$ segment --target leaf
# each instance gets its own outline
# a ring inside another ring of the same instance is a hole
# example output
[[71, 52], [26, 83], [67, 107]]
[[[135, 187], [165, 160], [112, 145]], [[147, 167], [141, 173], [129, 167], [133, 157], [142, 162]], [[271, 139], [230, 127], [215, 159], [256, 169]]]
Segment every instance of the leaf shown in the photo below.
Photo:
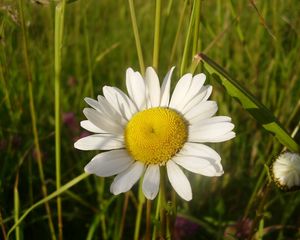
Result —
[[287, 132], [272, 113], [269, 109], [265, 106], [246, 89], [242, 86], [235, 80], [220, 66], [204, 54], [200, 53], [195, 57], [197, 62], [192, 64], [192, 69], [195, 69], [196, 65], [201, 61], [203, 62], [205, 68], [218, 82], [224, 86], [229, 95], [238, 100], [245, 110], [249, 112], [265, 129], [271, 133], [286, 147], [290, 150], [294, 152], [299, 152], [300, 149], [298, 144], [294, 140]]

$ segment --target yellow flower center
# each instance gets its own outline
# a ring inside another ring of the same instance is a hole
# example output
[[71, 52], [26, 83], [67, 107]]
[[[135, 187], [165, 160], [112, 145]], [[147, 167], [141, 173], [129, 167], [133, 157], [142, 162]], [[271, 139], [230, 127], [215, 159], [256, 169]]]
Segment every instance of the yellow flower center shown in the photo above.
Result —
[[180, 114], [173, 110], [168, 108], [156, 107], [139, 112], [132, 117], [125, 129], [125, 142], [127, 150], [134, 160], [140, 161], [146, 164], [154, 164], [165, 165], [167, 161], [173, 157], [182, 147], [187, 140], [188, 130], [187, 122]]

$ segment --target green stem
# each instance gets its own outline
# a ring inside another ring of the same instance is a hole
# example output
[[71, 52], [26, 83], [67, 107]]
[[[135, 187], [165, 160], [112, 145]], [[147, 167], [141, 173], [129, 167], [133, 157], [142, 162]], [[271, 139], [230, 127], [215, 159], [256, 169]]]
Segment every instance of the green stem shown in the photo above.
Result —
[[[14, 219], [15, 223], [18, 222], [20, 209], [19, 194], [18, 189], [19, 175], [17, 174], [14, 186]], [[16, 229], [15, 233], [16, 237], [16, 240], [20, 240], [20, 228], [19, 225]]]
[[196, 8], [195, 15], [194, 31], [193, 38], [193, 43], [192, 54], [194, 55], [199, 52], [199, 47], [198, 42], [200, 38], [199, 33], [200, 18], [201, 6], [201, 0], [195, 0], [195, 10]]
[[124, 227], [126, 215], [128, 207], [129, 193], [130, 192], [126, 192], [125, 195], [124, 203], [123, 205], [122, 216], [120, 224], [119, 233], [118, 235], [119, 237], [120, 240], [123, 234]]
[[139, 35], [139, 31], [138, 30], [136, 18], [135, 11], [134, 7], [133, 0], [128, 0], [132, 24], [134, 36], [135, 38], [136, 47], [139, 61], [140, 69], [142, 75], [144, 75], [145, 69], [143, 57], [141, 43]]
[[175, 37], [172, 47], [172, 48], [170, 56], [170, 64], [173, 64], [173, 60], [175, 56], [176, 51], [178, 48], [178, 44], [179, 38], [182, 34], [182, 30], [183, 22], [186, 13], [185, 12], [188, 2], [188, 0], [185, 0], [181, 10], [181, 12], [179, 20], [178, 26]]
[[42, 199], [36, 203], [32, 205], [31, 206], [31, 207], [27, 209], [14, 225], [12, 226], [7, 235], [7, 239], [9, 239], [10, 234], [14, 231], [19, 224], [26, 218], [29, 213], [39, 206], [47, 202], [63, 193], [67, 190], [75, 185], [90, 175], [86, 173], [82, 173], [82, 174], [73, 179], [46, 197]]
[[[66, 1], [64, 0], [57, 4], [55, 11], [55, 31], [54, 54], [54, 67], [55, 77], [54, 81], [55, 95], [55, 146], [56, 180], [56, 189], [59, 189], [61, 186], [61, 140], [60, 117], [60, 90], [61, 68], [63, 40], [64, 20], [64, 16]], [[57, 199], [57, 211], [58, 221], [59, 239], [62, 240], [63, 238], [62, 208], [61, 199], [59, 196]]]
[[263, 190], [262, 196], [261, 196], [259, 201], [260, 203], [256, 211], [256, 215], [253, 221], [252, 227], [251, 228], [251, 232], [248, 238], [248, 240], [254, 239], [255, 232], [257, 228], [256, 227], [263, 218], [264, 213], [265, 209], [264, 210], [266, 202], [266, 201], [269, 195], [270, 191], [270, 182], [268, 182], [263, 186]]
[[159, 221], [160, 212], [161, 204], [161, 192], [159, 192], [158, 197], [156, 201], [156, 207], [155, 218], [155, 222], [153, 230], [152, 239], [153, 240], [157, 239], [157, 228]]
[[92, 69], [91, 58], [90, 49], [89, 38], [87, 22], [86, 17], [86, 12], [88, 11], [85, 11], [84, 16], [84, 34], [85, 38], [86, 56], [88, 72], [88, 84], [90, 91], [90, 97], [94, 98], [94, 91], [92, 75]]
[[102, 233], [102, 239], [106, 240], [108, 238], [107, 235], [106, 218], [105, 214], [106, 208], [103, 203], [105, 202], [104, 195], [105, 180], [104, 178], [100, 178], [96, 176], [94, 176], [95, 180], [97, 184], [97, 188], [99, 199], [98, 197], [98, 201], [100, 204], [100, 218]]
[[155, 25], [154, 40], [153, 57], [153, 67], [157, 69], [158, 67], [159, 54], [160, 42], [160, 28], [161, 10], [161, 0], [156, 0], [156, 4], [155, 19]]
[[152, 204], [151, 200], [147, 199], [146, 204], [146, 233], [145, 240], [149, 240], [151, 239], [150, 235], [151, 225], [151, 202]]
[[142, 178], [139, 183], [139, 199], [137, 212], [136, 219], [134, 235], [134, 240], [138, 240], [139, 238], [140, 229], [141, 223], [141, 219], [143, 210], [143, 206], [145, 201], [145, 198], [142, 189]]
[[163, 168], [160, 169], [161, 174], [160, 191], [160, 196], [161, 194], [160, 201], [160, 235], [163, 239], [165, 237], [166, 233], [166, 213], [165, 209], [166, 205], [165, 188], [165, 169]]
[[100, 221], [101, 216], [100, 215], [96, 215], [94, 218], [94, 219], [89, 229], [88, 234], [86, 238], [86, 240], [90, 240], [94, 239], [94, 234], [96, 231], [100, 222]]
[[[23, 51], [25, 67], [27, 76], [28, 84], [28, 89], [29, 101], [31, 121], [35, 148], [36, 152], [37, 160], [39, 175], [41, 181], [43, 198], [46, 198], [48, 194], [46, 185], [45, 180], [41, 152], [37, 127], [36, 117], [36, 113], [34, 104], [33, 91], [32, 74], [29, 59], [27, 34], [25, 25], [25, 21], [23, 9], [23, 0], [18, 0], [21, 25], [23, 44]], [[52, 216], [50, 206], [46, 201], [45, 207], [48, 218], [48, 222], [52, 240], [56, 239], [54, 227], [52, 220]]]
[[187, 63], [188, 59], [188, 57], [190, 42], [192, 34], [192, 28], [195, 18], [196, 6], [196, 2], [199, 0], [196, 0], [193, 5], [190, 21], [189, 23], [188, 30], [185, 43], [184, 48], [181, 65], [180, 72], [181, 77], [186, 70]]
[[107, 234], [107, 230], [105, 218], [105, 214], [103, 212], [102, 214], [101, 212], [100, 217], [102, 232], [102, 238], [103, 240], [107, 240], [108, 238]]

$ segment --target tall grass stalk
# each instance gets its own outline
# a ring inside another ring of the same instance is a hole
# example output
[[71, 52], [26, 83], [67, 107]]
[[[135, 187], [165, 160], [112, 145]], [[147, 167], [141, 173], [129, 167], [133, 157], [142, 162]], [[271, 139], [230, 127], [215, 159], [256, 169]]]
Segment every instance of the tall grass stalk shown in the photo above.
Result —
[[160, 40], [160, 31], [161, 7], [161, 0], [156, 0], [155, 20], [154, 38], [153, 57], [153, 67], [157, 69], [158, 67], [159, 58]]
[[193, 25], [195, 21], [196, 11], [197, 11], [196, 6], [197, 8], [197, 2], [201, 0], [195, 0], [193, 3], [192, 11], [190, 19], [188, 28], [187, 33], [185, 40], [185, 43], [183, 53], [180, 70], [180, 75], [182, 76], [186, 70], [187, 66], [187, 64], [189, 56], [190, 45], [192, 34]]
[[169, 65], [172, 65], [174, 60], [175, 56], [178, 46], [179, 39], [182, 33], [182, 29], [184, 21], [186, 14], [186, 9], [188, 4], [188, 0], [185, 0], [181, 10], [179, 20], [175, 37], [174, 41], [172, 45], [172, 48], [170, 56]]
[[201, 50], [200, 49], [199, 47], [200, 45], [200, 40], [201, 40], [199, 35], [200, 27], [201, 8], [202, 1], [203, 0], [199, 0], [195, 1], [195, 17], [194, 28], [193, 39], [192, 50], [192, 54], [194, 55]]
[[[39, 139], [37, 127], [36, 116], [36, 112], [34, 103], [33, 92], [32, 73], [29, 59], [28, 48], [27, 32], [26, 30], [24, 13], [23, 8], [23, 0], [18, 0], [19, 11], [20, 17], [22, 34], [23, 54], [28, 85], [28, 89], [29, 101], [31, 121], [32, 128], [34, 140], [34, 145], [36, 153], [38, 168], [42, 191], [43, 197], [46, 198], [48, 194], [47, 191], [47, 187], [45, 181], [43, 165]], [[45, 206], [48, 219], [48, 223], [52, 240], [56, 239], [54, 227], [52, 220], [52, 216], [50, 207], [48, 203], [49, 202], [45, 202]]]
[[122, 211], [122, 217], [120, 222], [119, 229], [118, 237], [121, 238], [123, 234], [125, 222], [128, 206], [129, 196], [129, 192], [126, 192], [125, 194], [123, 206]]
[[143, 56], [141, 44], [137, 23], [136, 17], [135, 10], [133, 2], [133, 0], [128, 0], [129, 4], [129, 7], [131, 19], [133, 30], [136, 46], [137, 53], [140, 67], [140, 72], [141, 70], [142, 75], [144, 75], [145, 71], [144, 59]]
[[[56, 190], [60, 189], [61, 185], [61, 131], [60, 127], [61, 111], [60, 94], [61, 96], [60, 88], [62, 61], [63, 34], [64, 26], [64, 18], [66, 2], [67, 1], [63, 0], [57, 4], [55, 11], [55, 29], [54, 52], [54, 72], [55, 80], [54, 78], [55, 101], [55, 152], [56, 174]], [[57, 210], [59, 239], [62, 240], [63, 238], [63, 231], [62, 212], [62, 208], [61, 199], [58, 195], [57, 202]]]
[[92, 75], [92, 71], [91, 54], [89, 36], [87, 21], [87, 11], [85, 11], [84, 16], [84, 28], [85, 43], [86, 53], [86, 57], [88, 72], [88, 82], [90, 98], [94, 96], [94, 91]]
[[[19, 179], [19, 174], [17, 174], [14, 186], [14, 219], [15, 223], [18, 222], [19, 218], [20, 207], [20, 203], [18, 187]], [[16, 240], [20, 240], [20, 226], [18, 226], [15, 231]]]

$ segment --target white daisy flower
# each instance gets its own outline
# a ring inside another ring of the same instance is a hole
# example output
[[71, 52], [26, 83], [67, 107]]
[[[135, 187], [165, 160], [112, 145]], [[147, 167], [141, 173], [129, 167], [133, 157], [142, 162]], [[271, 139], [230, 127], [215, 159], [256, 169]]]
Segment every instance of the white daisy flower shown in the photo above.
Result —
[[285, 152], [280, 155], [276, 159], [271, 166], [271, 174], [273, 179], [277, 185], [277, 186], [283, 190], [289, 190], [298, 189], [300, 186], [300, 155], [296, 153], [286, 152]]
[[83, 112], [87, 119], [81, 122], [81, 127], [95, 134], [80, 139], [74, 144], [75, 148], [82, 150], [101, 150], [105, 151], [95, 156], [84, 168], [87, 173], [95, 174], [102, 177], [117, 175], [110, 187], [111, 192], [116, 195], [130, 190], [135, 183], [143, 176], [142, 190], [147, 199], [154, 199], [159, 191], [160, 177], [160, 167], [166, 167], [168, 179], [179, 196], [188, 201], [192, 199], [192, 191], [189, 181], [183, 172], [182, 168], [192, 172], [206, 176], [219, 176], [223, 174], [221, 159], [218, 153], [202, 143], [212, 143], [226, 141], [236, 136], [233, 130], [234, 126], [231, 122], [231, 118], [224, 116], [214, 116], [218, 109], [216, 102], [208, 100], [212, 90], [212, 86], [204, 84], [206, 77], [203, 73], [194, 76], [190, 73], [186, 74], [180, 78], [171, 97], [170, 92], [171, 78], [174, 66], [166, 75], [161, 86], [157, 75], [153, 68], [147, 67], [145, 77], [129, 68], [126, 72], [126, 84], [128, 95], [116, 87], [103, 86], [103, 96], [98, 96], [97, 101], [86, 97], [85, 100], [92, 108], [85, 108]]

